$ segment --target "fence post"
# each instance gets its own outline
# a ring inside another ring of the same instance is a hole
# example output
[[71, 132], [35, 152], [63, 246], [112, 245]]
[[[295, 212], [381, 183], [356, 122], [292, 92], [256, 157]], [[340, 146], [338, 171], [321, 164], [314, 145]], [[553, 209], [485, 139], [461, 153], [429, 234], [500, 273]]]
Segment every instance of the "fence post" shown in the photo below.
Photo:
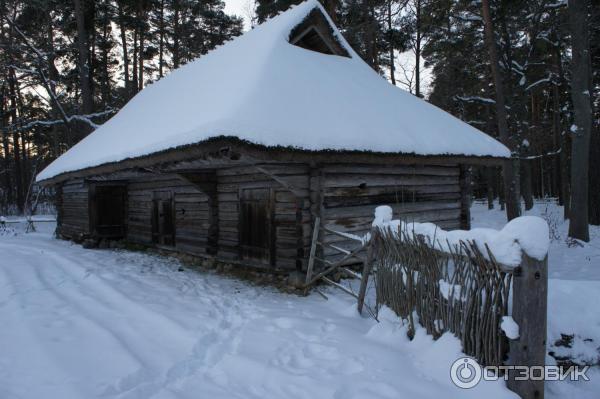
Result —
[[[512, 317], [519, 327], [519, 338], [509, 341], [509, 354], [508, 365], [519, 366], [541, 366], [545, 365], [547, 322], [548, 263], [548, 256], [541, 261], [530, 257], [523, 251], [521, 265], [513, 271], [513, 296]], [[516, 380], [515, 377], [523, 376], [525, 372], [518, 370], [510, 370], [507, 385], [510, 390], [516, 393], [523, 399], [544, 399], [544, 378], [537, 380]], [[539, 375], [539, 370], [533, 374]]]
[[374, 245], [376, 238], [375, 236], [377, 227], [372, 227], [370, 234], [370, 240], [367, 247], [367, 255], [363, 265], [363, 268], [361, 282], [359, 290], [357, 308], [359, 314], [362, 314], [364, 303], [368, 282], [369, 274], [372, 268]]
[[[309, 284], [312, 278], [314, 264], [316, 253], [318, 241], [319, 232], [320, 228], [320, 218], [317, 216], [314, 223], [311, 246], [308, 263], [307, 268], [307, 273], [305, 283], [307, 285]], [[308, 292], [308, 287], [306, 288], [307, 292]]]

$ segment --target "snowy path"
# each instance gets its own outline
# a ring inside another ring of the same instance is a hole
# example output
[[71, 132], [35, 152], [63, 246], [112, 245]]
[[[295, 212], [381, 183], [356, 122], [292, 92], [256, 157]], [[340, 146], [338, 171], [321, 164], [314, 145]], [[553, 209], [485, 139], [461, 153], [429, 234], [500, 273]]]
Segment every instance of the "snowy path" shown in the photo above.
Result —
[[[406, 338], [406, 332], [395, 316], [383, 314], [379, 324], [356, 315], [354, 303], [344, 295], [329, 291], [329, 302], [316, 295], [300, 298], [209, 273], [178, 272], [179, 262], [162, 257], [124, 251], [92, 250], [51, 238], [52, 225], [42, 223], [38, 234], [0, 235], [0, 399], [179, 398], [312, 398], [354, 399], [373, 398], [514, 398], [501, 383], [480, 383], [474, 390], [459, 390], [450, 383], [449, 366], [462, 355], [458, 341], [448, 334], [435, 342], [420, 329], [412, 342]], [[566, 224], [557, 223], [557, 236], [550, 249], [549, 313], [548, 336], [550, 346], [563, 333], [575, 335], [573, 349], [550, 347], [586, 362], [599, 354], [600, 318], [595, 299], [600, 297], [600, 276], [597, 265], [600, 254], [600, 229], [594, 228], [589, 246], [570, 248], [565, 243]], [[597, 398], [600, 391], [600, 371], [597, 367], [589, 373], [593, 380], [586, 383], [547, 383], [546, 398]], [[481, 204], [473, 205], [474, 225], [499, 228], [504, 224], [503, 212], [486, 210]], [[536, 206], [532, 214], [549, 214], [547, 206]], [[550, 213], [560, 214], [560, 209], [550, 207]]]
[[482, 383], [475, 390], [463, 391], [450, 385], [449, 364], [461, 355], [457, 340], [447, 335], [435, 343], [421, 331], [411, 343], [396, 320], [379, 323], [358, 317], [350, 300], [333, 292], [328, 302], [315, 295], [305, 298], [290, 296], [212, 274], [202, 274], [190, 271], [178, 272], [178, 263], [164, 258], [124, 251], [84, 250], [79, 246], [52, 239], [47, 232], [0, 238], [0, 399], [35, 398], [268, 398], [418, 398], [462, 397], [513, 398], [501, 383]]

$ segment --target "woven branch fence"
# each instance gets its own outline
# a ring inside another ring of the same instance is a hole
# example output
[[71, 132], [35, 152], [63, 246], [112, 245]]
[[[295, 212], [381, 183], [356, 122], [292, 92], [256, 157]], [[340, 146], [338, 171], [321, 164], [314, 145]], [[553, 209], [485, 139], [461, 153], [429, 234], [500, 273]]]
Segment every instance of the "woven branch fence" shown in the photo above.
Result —
[[485, 256], [473, 242], [462, 242], [454, 247], [447, 243], [448, 252], [438, 250], [428, 238], [405, 231], [397, 234], [388, 229], [374, 229], [373, 234], [377, 307], [387, 305], [400, 317], [408, 321], [409, 335], [414, 336], [416, 323], [420, 324], [436, 339], [446, 332], [451, 331], [461, 340], [464, 353], [474, 357], [481, 365], [502, 365], [508, 351], [508, 341], [500, 327], [502, 317], [508, 315], [512, 271], [499, 264], [487, 247]]

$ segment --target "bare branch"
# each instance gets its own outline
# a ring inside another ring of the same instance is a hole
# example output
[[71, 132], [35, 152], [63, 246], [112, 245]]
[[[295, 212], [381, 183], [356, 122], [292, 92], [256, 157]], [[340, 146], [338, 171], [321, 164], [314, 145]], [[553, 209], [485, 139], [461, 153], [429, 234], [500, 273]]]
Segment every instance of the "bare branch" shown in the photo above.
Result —
[[34, 52], [38, 60], [37, 71], [39, 75], [43, 85], [50, 96], [54, 104], [60, 113], [63, 120], [65, 124], [69, 125], [71, 121], [65, 112], [49, 82], [43, 71], [42, 66], [47, 55], [38, 49], [30, 42], [26, 36], [8, 16], [4, 16], [4, 18], [11, 27], [13, 29], [16, 31], [23, 42], [30, 50]]

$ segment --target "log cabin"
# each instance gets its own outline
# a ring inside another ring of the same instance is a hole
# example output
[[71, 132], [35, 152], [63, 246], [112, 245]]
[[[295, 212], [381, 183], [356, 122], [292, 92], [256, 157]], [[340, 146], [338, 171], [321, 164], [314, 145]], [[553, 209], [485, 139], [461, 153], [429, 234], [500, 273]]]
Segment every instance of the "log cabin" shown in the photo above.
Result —
[[[397, 219], [433, 222], [447, 229], [469, 227], [469, 164], [497, 164], [511, 156], [507, 148], [491, 137], [418, 98], [389, 84], [356, 55], [317, 0], [309, 0], [279, 15], [145, 88], [112, 118], [44, 169], [36, 178], [41, 184], [57, 188], [57, 236], [70, 239], [81, 238], [122, 240], [231, 263], [273, 270], [301, 270], [306, 267], [313, 223], [317, 216], [327, 228], [361, 236], [370, 229], [374, 207], [383, 204], [392, 206]], [[341, 248], [353, 244], [337, 234], [320, 238]], [[336, 256], [324, 250], [324, 258]]]

